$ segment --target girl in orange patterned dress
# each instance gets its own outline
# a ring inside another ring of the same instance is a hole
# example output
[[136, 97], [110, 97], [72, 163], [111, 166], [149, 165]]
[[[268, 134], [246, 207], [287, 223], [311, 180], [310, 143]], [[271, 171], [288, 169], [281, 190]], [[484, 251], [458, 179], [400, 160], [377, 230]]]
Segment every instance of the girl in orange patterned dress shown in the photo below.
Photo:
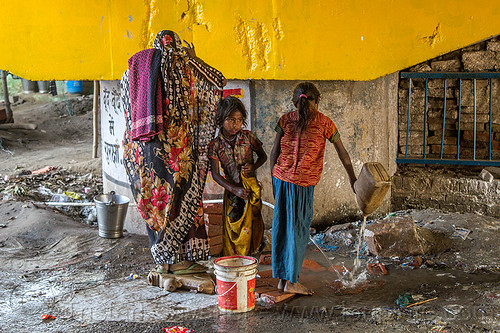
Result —
[[317, 110], [320, 94], [318, 90], [312, 83], [307, 82], [299, 84], [295, 89], [292, 100], [297, 110], [287, 113], [281, 117], [275, 129], [277, 133], [270, 157], [270, 164], [272, 175], [275, 204], [272, 228], [272, 255], [273, 277], [281, 279], [277, 287], [287, 292], [311, 295], [313, 292], [298, 282], [299, 274], [301, 270], [307, 244], [309, 240], [309, 231], [313, 215], [313, 197], [315, 185], [319, 182], [322, 172], [325, 147], [326, 140], [332, 142], [343, 165], [347, 172], [352, 187], [356, 179], [350, 158], [341, 141], [339, 132], [332, 120]]

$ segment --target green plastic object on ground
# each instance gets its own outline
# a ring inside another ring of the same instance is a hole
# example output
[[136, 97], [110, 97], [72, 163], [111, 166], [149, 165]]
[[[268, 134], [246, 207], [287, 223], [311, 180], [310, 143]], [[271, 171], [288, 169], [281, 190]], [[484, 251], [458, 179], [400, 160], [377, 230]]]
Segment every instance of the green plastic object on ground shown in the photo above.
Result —
[[405, 293], [400, 295], [396, 301], [396, 304], [401, 307], [403, 308], [415, 302], [414, 301], [412, 295], [409, 293]]

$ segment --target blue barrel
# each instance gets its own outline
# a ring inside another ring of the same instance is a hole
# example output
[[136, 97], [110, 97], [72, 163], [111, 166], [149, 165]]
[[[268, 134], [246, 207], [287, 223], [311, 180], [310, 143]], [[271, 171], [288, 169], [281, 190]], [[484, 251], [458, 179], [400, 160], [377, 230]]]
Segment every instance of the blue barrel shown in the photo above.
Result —
[[83, 86], [82, 81], [66, 81], [66, 87], [67, 93], [72, 94], [81, 94], [83, 89]]

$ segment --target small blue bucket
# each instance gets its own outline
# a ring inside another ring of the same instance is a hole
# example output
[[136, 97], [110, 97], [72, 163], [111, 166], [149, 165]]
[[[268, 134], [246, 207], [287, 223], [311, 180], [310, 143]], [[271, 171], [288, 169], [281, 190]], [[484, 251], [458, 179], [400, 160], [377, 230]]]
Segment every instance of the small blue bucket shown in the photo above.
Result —
[[66, 87], [67, 93], [72, 94], [81, 94], [83, 90], [83, 86], [82, 81], [66, 81]]

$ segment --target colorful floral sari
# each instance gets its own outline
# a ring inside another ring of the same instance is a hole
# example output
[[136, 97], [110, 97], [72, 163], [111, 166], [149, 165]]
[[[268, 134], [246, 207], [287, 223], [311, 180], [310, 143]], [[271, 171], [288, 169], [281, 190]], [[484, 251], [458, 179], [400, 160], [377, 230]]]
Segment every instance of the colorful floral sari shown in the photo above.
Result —
[[172, 31], [162, 31], [156, 35], [154, 47], [162, 52], [161, 71], [166, 99], [163, 117], [163, 131], [146, 142], [130, 140], [130, 99], [128, 71], [124, 73], [121, 82], [122, 105], [125, 107], [127, 127], [124, 140], [124, 162], [131, 184], [132, 192], [137, 203], [139, 212], [146, 222], [152, 255], [157, 264], [171, 264], [186, 260], [198, 261], [207, 259], [209, 255], [208, 241], [203, 221], [202, 196], [208, 168], [207, 146], [215, 132], [214, 116], [217, 102], [220, 97], [224, 78], [222, 74], [196, 58], [190, 58], [185, 54], [179, 37]]

